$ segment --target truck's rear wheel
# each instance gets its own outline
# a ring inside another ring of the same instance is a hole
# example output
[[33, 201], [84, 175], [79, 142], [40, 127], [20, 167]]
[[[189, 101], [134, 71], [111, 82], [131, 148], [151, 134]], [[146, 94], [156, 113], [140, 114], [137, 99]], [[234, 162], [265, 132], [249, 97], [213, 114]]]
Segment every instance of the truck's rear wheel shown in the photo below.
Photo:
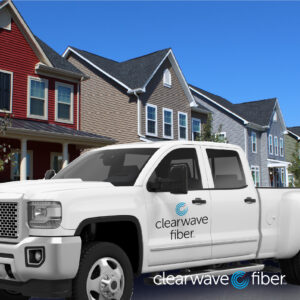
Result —
[[300, 251], [297, 255], [292, 258], [288, 259], [281, 260], [280, 263], [282, 274], [286, 276], [285, 278], [287, 282], [291, 284], [300, 285]]
[[7, 300], [29, 300], [30, 298], [31, 297], [24, 296], [18, 293], [16, 293], [12, 291], [0, 290], [0, 299]]
[[117, 245], [109, 243], [102, 243], [93, 243], [84, 248], [81, 259], [78, 273], [73, 283], [73, 300], [127, 300], [131, 299], [133, 288], [133, 273], [131, 264], [125, 252]]

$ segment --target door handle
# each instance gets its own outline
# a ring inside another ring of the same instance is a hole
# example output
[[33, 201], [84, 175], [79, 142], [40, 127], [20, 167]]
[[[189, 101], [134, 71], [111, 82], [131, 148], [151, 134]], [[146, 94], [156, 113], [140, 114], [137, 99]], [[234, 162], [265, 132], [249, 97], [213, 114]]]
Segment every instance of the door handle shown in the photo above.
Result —
[[244, 202], [248, 204], [251, 204], [257, 202], [255, 201], [257, 200], [250, 197], [246, 197], [248, 198], [244, 199]]
[[201, 205], [206, 204], [206, 200], [199, 198], [194, 198], [196, 199], [192, 200], [192, 203], [196, 205]]

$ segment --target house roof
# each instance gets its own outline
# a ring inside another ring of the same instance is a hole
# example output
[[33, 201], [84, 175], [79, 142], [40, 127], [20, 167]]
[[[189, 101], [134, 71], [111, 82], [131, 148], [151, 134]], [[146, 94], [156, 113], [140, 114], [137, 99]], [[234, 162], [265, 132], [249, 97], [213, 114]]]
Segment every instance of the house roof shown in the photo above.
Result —
[[60, 55], [53, 49], [39, 38], [38, 37], [34, 35], [35, 38], [38, 43], [53, 66], [53, 67], [78, 74], [84, 76], [84, 74], [71, 63], [66, 59]]
[[222, 97], [206, 91], [197, 87], [190, 85], [190, 87], [207, 97], [228, 110], [234, 114], [249, 122], [262, 126], [268, 126], [277, 100], [276, 98], [265, 99], [256, 101], [245, 102], [236, 104], [231, 103], [230, 101]]
[[8, 8], [11, 16], [13, 18], [17, 25], [21, 27], [24, 34], [40, 61], [42, 63], [50, 69], [48, 70], [54, 69], [56, 72], [63, 71], [65, 75], [69, 74], [71, 76], [79, 78], [83, 78], [84, 74], [64, 58], [59, 55], [58, 53], [32, 33], [30, 28], [16, 7], [11, 0], [6, 0], [2, 1], [0, 0], [0, 10]]
[[298, 137], [299, 140], [300, 138], [300, 126], [297, 126], [293, 127], [289, 127], [287, 128], [290, 132]]
[[[24, 132], [40, 134], [47, 134], [47, 136], [53, 135], [54, 136], [67, 138], [76, 140], [80, 139], [88, 141], [98, 141], [104, 143], [111, 144], [115, 142], [113, 139], [103, 136], [87, 132], [77, 130], [54, 124], [44, 123], [44, 122], [28, 120], [20, 119], [12, 119], [11, 122], [7, 128], [8, 132], [15, 130]], [[4, 120], [1, 117], [0, 120]]]
[[102, 70], [109, 74], [128, 87], [133, 90], [144, 87], [151, 76], [171, 49], [169, 48], [161, 50], [139, 57], [121, 62], [119, 62], [109, 59], [103, 57], [74, 47], [67, 48], [73, 50]]

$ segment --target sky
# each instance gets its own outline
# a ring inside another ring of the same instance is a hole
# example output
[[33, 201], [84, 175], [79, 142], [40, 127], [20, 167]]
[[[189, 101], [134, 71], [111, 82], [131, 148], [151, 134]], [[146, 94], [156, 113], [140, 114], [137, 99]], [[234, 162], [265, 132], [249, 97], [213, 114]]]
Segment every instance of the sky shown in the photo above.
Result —
[[61, 54], [70, 45], [114, 60], [121, 61], [140, 56], [162, 49], [171, 47], [187, 81], [187, 82], [225, 98], [234, 103], [277, 97], [287, 126], [300, 126], [300, 1], [220, 1], [131, 1], [33, 1], [15, 0], [15, 4], [34, 33]]

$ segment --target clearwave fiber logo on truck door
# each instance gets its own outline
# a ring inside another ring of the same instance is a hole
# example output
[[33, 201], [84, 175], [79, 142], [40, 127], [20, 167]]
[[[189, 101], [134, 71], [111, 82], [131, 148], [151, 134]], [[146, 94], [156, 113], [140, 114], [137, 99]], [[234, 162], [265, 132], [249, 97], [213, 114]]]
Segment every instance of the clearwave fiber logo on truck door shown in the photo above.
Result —
[[186, 215], [187, 211], [188, 213], [188, 208], [186, 204], [187, 203], [181, 202], [177, 204], [176, 207], [176, 213], [178, 216], [182, 216]]

